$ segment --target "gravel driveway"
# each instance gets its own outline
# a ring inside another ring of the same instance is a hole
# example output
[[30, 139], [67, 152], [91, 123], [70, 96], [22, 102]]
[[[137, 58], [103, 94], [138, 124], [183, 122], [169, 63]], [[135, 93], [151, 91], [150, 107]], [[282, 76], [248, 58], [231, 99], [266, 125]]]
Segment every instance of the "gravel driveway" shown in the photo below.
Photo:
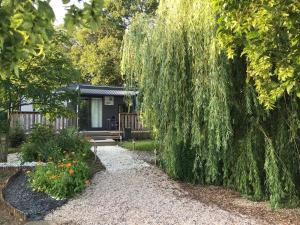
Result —
[[225, 211], [215, 206], [209, 206], [196, 200], [189, 198], [176, 182], [169, 179], [161, 170], [138, 159], [131, 153], [119, 147], [104, 146], [106, 147], [98, 147], [97, 154], [106, 167], [106, 171], [102, 171], [95, 176], [93, 180], [93, 184], [82, 194], [47, 216], [45, 220], [51, 220], [58, 223], [71, 224], [79, 224], [86, 225], [90, 224], [117, 225], [142, 225], [146, 224], [159, 225], [191, 225], [214, 224], [218, 225], [225, 224], [267, 224], [253, 218]]

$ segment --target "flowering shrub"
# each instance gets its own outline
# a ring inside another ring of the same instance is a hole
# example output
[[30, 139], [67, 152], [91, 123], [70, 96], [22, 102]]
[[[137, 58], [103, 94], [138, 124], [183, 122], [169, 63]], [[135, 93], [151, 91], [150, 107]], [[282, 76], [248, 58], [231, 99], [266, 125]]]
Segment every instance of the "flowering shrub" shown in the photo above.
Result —
[[25, 161], [37, 161], [46, 162], [46, 165], [37, 166], [35, 170], [29, 173], [29, 180], [32, 187], [35, 191], [44, 192], [55, 198], [62, 199], [71, 197], [76, 193], [80, 192], [88, 183], [88, 179], [90, 178], [90, 168], [85, 162], [92, 153], [90, 150], [91, 146], [89, 142], [74, 129], [71, 128], [63, 130], [56, 134], [51, 127], [40, 125], [33, 128], [33, 129], [27, 142], [22, 146], [21, 152], [22, 160]]
[[29, 161], [41, 161], [45, 162], [49, 161], [49, 158], [56, 162], [64, 158], [66, 154], [70, 154], [74, 152], [78, 155], [82, 155], [82, 153], [88, 153], [91, 145], [83, 136], [79, 135], [75, 128], [71, 128], [65, 129], [56, 134], [51, 126], [39, 125], [32, 129], [28, 140], [21, 148], [21, 157], [24, 162]]
[[55, 198], [59, 199], [63, 199], [71, 197], [85, 188], [89, 184], [90, 172], [88, 165], [84, 162], [77, 160], [65, 159], [59, 162], [50, 162], [46, 165], [40, 165], [36, 167], [35, 171], [29, 173], [29, 180], [32, 187], [35, 191], [44, 192]]

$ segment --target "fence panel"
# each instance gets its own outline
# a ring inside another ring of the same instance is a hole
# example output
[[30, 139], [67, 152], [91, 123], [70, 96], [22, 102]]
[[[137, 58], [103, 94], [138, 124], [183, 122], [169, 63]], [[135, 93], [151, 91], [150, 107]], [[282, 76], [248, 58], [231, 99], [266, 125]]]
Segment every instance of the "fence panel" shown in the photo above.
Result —
[[[12, 128], [17, 126], [21, 126], [25, 131], [28, 131], [34, 127], [34, 125], [38, 124], [49, 125], [50, 123], [51, 122], [46, 119], [46, 117], [41, 114], [37, 112], [15, 112], [10, 115], [11, 122], [10, 123]], [[57, 117], [53, 123], [52, 124], [55, 130], [61, 130], [68, 127], [75, 126], [76, 124], [76, 120], [62, 117]]]
[[142, 123], [139, 118], [138, 114], [134, 113], [119, 113], [119, 131], [123, 131], [124, 128], [130, 128], [134, 131], [144, 130], [144, 127]]

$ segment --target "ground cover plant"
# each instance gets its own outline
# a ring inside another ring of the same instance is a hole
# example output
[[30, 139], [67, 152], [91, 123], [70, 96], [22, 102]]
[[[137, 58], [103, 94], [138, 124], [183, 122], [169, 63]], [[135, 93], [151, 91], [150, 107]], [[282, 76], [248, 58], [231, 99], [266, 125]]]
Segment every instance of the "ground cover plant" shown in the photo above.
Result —
[[[232, 188], [255, 200], [269, 200], [273, 208], [285, 206], [294, 207], [299, 205], [300, 191], [300, 156], [299, 152], [300, 138], [300, 102], [297, 96], [297, 84], [293, 83], [296, 78], [295, 72], [298, 67], [294, 60], [294, 47], [284, 48], [281, 43], [289, 44], [292, 37], [284, 26], [288, 26], [289, 30], [293, 30], [294, 22], [293, 18], [299, 11], [292, 9], [299, 3], [271, 1], [274, 7], [282, 12], [289, 9], [293, 13], [282, 19], [287, 21], [282, 24], [268, 16], [266, 23], [256, 23], [258, 31], [251, 34], [251, 26], [246, 22], [252, 20], [237, 20], [236, 15], [243, 15], [245, 9], [249, 10], [248, 18], [255, 7], [246, 7], [247, 4], [258, 4], [262, 13], [265, 7], [256, 1], [241, 3], [234, 1], [184, 0], [161, 1], [155, 16], [137, 15], [125, 35], [123, 50], [122, 69], [129, 87], [138, 87], [140, 91], [140, 103], [141, 115], [148, 127], [151, 127], [159, 144], [160, 164], [173, 178], [195, 183], [221, 185]], [[282, 31], [280, 38], [273, 34], [277, 44], [272, 41], [268, 42], [266, 32], [262, 32], [263, 26], [271, 28], [272, 21], [277, 24], [273, 25]], [[282, 77], [282, 70], [290, 78]], [[267, 14], [278, 12], [270, 10]], [[287, 87], [289, 81], [294, 85]], [[269, 6], [264, 11], [273, 8]], [[277, 57], [280, 51], [281, 56]], [[284, 61], [291, 58], [288, 62]]]

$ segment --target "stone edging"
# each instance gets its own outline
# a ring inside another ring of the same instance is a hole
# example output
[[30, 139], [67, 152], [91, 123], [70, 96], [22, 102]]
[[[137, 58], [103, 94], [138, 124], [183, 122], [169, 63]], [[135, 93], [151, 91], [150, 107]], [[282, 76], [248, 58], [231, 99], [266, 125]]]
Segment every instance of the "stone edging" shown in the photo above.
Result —
[[27, 218], [26, 214], [14, 207], [9, 203], [5, 200], [5, 197], [4, 192], [8, 185], [12, 182], [15, 177], [19, 175], [22, 171], [31, 170], [32, 170], [32, 167], [2, 167], [1, 169], [0, 167], [0, 172], [2, 171], [6, 171], [15, 172], [14, 175], [10, 176], [6, 181], [0, 193], [0, 200], [7, 212], [17, 220], [19, 221], [23, 221], [23, 222], [27, 220]]

